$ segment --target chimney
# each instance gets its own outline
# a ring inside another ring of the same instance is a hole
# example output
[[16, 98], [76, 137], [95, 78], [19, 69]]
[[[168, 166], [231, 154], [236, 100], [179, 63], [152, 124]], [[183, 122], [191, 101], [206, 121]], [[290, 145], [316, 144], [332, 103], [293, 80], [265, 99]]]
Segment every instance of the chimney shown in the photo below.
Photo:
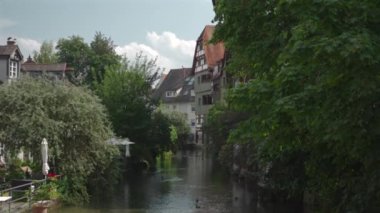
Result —
[[11, 37], [8, 37], [7, 41], [7, 45], [16, 45], [16, 39]]

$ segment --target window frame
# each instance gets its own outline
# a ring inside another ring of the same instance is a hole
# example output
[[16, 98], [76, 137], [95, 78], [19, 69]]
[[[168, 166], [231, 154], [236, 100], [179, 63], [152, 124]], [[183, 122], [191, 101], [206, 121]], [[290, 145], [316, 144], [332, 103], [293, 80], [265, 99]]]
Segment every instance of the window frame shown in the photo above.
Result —
[[18, 62], [13, 60], [10, 60], [9, 65], [9, 78], [12, 79], [17, 78], [18, 76]]

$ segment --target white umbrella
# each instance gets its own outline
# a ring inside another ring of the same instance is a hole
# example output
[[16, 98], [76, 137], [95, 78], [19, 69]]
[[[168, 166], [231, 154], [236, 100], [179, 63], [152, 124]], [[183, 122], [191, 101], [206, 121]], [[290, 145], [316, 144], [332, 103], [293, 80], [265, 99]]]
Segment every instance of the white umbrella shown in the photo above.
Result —
[[50, 168], [49, 169], [48, 160], [48, 144], [46, 139], [44, 137], [41, 144], [42, 161], [43, 165], [42, 163], [42, 172], [45, 176], [48, 175], [48, 172]]
[[134, 144], [136, 143], [129, 141], [129, 139], [128, 138], [122, 139], [115, 138], [111, 138], [108, 142], [114, 145], [125, 145], [125, 155], [126, 157], [130, 157], [131, 156], [130, 152], [129, 145]]

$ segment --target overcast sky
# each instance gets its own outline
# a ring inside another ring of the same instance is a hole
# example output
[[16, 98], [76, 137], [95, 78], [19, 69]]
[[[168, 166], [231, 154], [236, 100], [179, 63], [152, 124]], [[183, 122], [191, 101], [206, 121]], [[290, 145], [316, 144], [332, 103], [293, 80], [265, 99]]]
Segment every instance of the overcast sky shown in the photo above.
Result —
[[212, 0], [0, 0], [0, 45], [5, 44], [8, 36], [16, 37], [21, 50], [26, 57], [34, 50], [38, 50], [41, 43], [45, 40], [56, 42], [60, 38], [65, 38], [72, 35], [78, 35], [85, 38], [86, 42], [90, 42], [94, 36], [95, 32], [99, 31], [111, 38], [117, 46], [116, 51], [121, 54], [125, 54], [129, 57], [133, 57], [137, 52], [142, 51], [151, 57], [158, 56], [158, 65], [167, 69], [191, 66], [195, 42], [205, 25], [210, 24], [214, 16], [212, 5]]

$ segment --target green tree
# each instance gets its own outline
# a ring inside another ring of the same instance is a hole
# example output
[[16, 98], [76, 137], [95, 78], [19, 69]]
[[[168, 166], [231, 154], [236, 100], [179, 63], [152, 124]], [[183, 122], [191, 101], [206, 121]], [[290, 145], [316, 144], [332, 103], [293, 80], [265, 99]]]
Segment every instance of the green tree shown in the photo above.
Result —
[[178, 137], [177, 130], [174, 125], [172, 125], [168, 128], [170, 128], [170, 141], [174, 144], [176, 144], [178, 140]]
[[378, 140], [379, 118], [378, 104], [380, 95], [378, 70], [380, 63], [380, 31], [377, 27], [380, 23], [380, 2], [375, 0], [361, 1], [357, 0], [341, 1], [299, 1], [219, 0], [215, 8], [217, 25], [215, 39], [224, 41], [232, 56], [229, 71], [237, 77], [246, 76], [251, 80], [240, 86], [233, 89], [229, 97], [229, 105], [232, 110], [250, 114], [229, 136], [229, 140], [255, 144], [257, 152], [252, 154], [272, 165], [268, 174], [269, 180], [274, 188], [299, 195], [307, 191], [328, 209], [341, 212], [353, 211], [358, 212], [374, 211], [379, 208], [380, 173], [375, 167], [380, 160]]
[[[80, 203], [88, 201], [89, 197], [87, 190], [88, 184], [93, 181], [90, 177], [95, 173], [99, 177], [108, 177], [105, 173], [112, 163], [113, 158], [118, 154], [117, 149], [106, 142], [113, 134], [104, 108], [99, 99], [86, 89], [57, 82], [53, 82], [43, 79], [33, 79], [25, 78], [0, 87], [0, 140], [11, 154], [15, 155], [21, 149], [30, 152], [35, 162], [41, 162], [40, 144], [43, 138], [47, 138], [49, 145], [49, 157], [58, 171], [65, 176], [66, 186], [64, 194], [67, 201], [74, 203]], [[106, 182], [113, 182], [109, 178]]]
[[176, 145], [183, 145], [187, 141], [190, 134], [190, 127], [188, 123], [184, 114], [179, 112], [172, 112], [170, 113], [166, 113], [166, 117], [167, 116], [172, 127], [171, 128], [174, 133], [174, 129], [177, 138], [175, 139]]
[[137, 143], [132, 147], [135, 158], [143, 158], [152, 163], [159, 152], [165, 150], [169, 150], [170, 138], [169, 119], [160, 113], [152, 113], [156, 107], [156, 103], [151, 99], [152, 85], [157, 75], [158, 70], [155, 64], [155, 60], [149, 60], [140, 53], [136, 57], [134, 61], [124, 58], [122, 65], [107, 67], [104, 78], [101, 84], [97, 85], [97, 91], [109, 113], [116, 135], [120, 137], [126, 137]]
[[153, 104], [150, 99], [150, 94], [151, 88], [144, 77], [141, 73], [129, 70], [125, 70], [119, 67], [112, 67], [106, 69], [105, 77], [102, 84], [98, 88], [98, 93], [108, 110], [116, 135], [122, 137], [128, 137], [132, 140], [139, 141], [144, 138], [144, 134], [148, 129], [152, 111], [153, 111]]
[[54, 51], [54, 45], [52, 41], [44, 41], [41, 46], [39, 52], [38, 51], [34, 51], [33, 54], [33, 58], [36, 63], [47, 64], [52, 64], [57, 63], [58, 59], [57, 56]]
[[158, 154], [175, 149], [176, 145], [172, 143], [172, 138], [174, 131], [173, 133], [172, 125], [168, 116], [160, 111], [156, 111], [152, 113], [152, 117], [149, 130], [147, 136], [148, 134], [148, 136], [146, 140], [146, 146], [150, 148], [149, 149], [153, 158], [152, 161], [154, 161]]
[[58, 61], [62, 63], [67, 63], [69, 67], [73, 69], [69, 76], [71, 82], [77, 85], [85, 84], [89, 76], [89, 73], [91, 69], [91, 60], [93, 53], [89, 45], [85, 42], [83, 38], [79, 36], [72, 36], [68, 38], [63, 38], [59, 39], [56, 47], [57, 51]]
[[104, 78], [105, 71], [107, 67], [114, 66], [120, 64], [121, 60], [121, 56], [117, 55], [115, 51], [115, 46], [111, 38], [106, 36], [100, 32], [96, 32], [93, 40], [90, 44], [91, 49], [93, 53], [91, 60], [91, 71], [88, 78], [89, 83], [93, 85], [101, 83]]
[[122, 61], [122, 57], [116, 54], [115, 47], [111, 38], [107, 37], [100, 32], [96, 32], [93, 41], [88, 45], [81, 36], [72, 36], [68, 38], [63, 38], [59, 40], [56, 47], [57, 49], [58, 60], [61, 62], [66, 62], [74, 71], [71, 76], [70, 80], [74, 83], [78, 85], [84, 84], [88, 85], [93, 89], [95, 89], [97, 84], [99, 84], [103, 81], [106, 68], [112, 66], [116, 66], [120, 65]]
[[157, 63], [157, 58], [153, 59], [149, 59], [143, 52], [138, 52], [133, 60], [128, 59], [127, 57], [123, 57], [122, 60], [122, 65], [125, 70], [128, 70], [136, 72], [141, 74], [147, 83], [152, 86], [155, 82], [155, 81], [159, 79], [159, 75], [161, 71], [161, 68], [157, 66], [156, 61]]

